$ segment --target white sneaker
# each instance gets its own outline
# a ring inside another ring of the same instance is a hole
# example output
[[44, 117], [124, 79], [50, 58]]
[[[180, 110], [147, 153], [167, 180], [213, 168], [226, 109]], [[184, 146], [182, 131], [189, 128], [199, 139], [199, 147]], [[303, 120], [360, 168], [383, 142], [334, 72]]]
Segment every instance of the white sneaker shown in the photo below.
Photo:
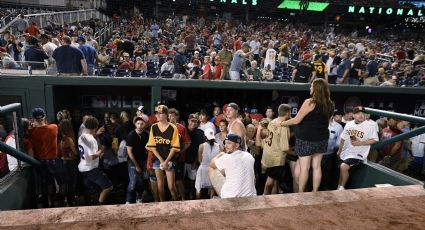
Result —
[[345, 190], [345, 188], [343, 186], [339, 186], [337, 190]]
[[127, 205], [131, 203], [127, 201], [125, 204]]
[[138, 199], [137, 198], [136, 203], [143, 203], [142, 200], [143, 199]]

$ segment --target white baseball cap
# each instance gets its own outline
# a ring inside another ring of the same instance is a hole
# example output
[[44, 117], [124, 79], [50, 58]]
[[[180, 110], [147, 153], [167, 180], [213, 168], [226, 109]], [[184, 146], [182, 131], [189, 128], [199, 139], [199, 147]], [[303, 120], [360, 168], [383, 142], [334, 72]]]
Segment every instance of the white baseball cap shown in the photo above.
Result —
[[207, 128], [204, 132], [204, 134], [208, 140], [212, 140], [215, 139], [215, 131], [213, 129], [209, 128]]

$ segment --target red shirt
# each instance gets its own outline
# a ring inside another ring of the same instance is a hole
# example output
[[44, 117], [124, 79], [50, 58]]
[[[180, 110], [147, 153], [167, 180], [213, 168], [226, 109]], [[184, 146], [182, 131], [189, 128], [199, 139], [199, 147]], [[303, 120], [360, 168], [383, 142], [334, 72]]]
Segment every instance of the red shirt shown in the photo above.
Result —
[[240, 50], [242, 47], [242, 42], [238, 40], [237, 39], [234, 43], [234, 45], [235, 51]]
[[204, 78], [202, 79], [207, 80], [211, 80], [212, 78], [212, 71], [211, 66], [210, 64], [206, 64], [203, 68], [203, 72], [204, 74], [208, 72], [210, 72], [202, 77]]
[[[187, 130], [186, 127], [181, 124], [177, 123], [176, 126], [178, 130], [179, 135], [180, 145], [182, 148], [183, 144], [189, 144], [191, 143], [191, 139], [190, 138]], [[177, 156], [177, 162], [180, 163], [184, 163], [185, 161], [185, 152], [179, 152]]]
[[57, 125], [53, 124], [33, 128], [29, 130], [30, 134], [29, 135], [29, 139], [33, 147], [34, 153], [34, 157], [39, 160], [51, 160], [57, 158], [58, 154], [57, 137], [58, 133], [58, 129]]
[[222, 68], [223, 70], [223, 66], [222, 64], [218, 64], [217, 66], [216, 64], [216, 70], [214, 76], [214, 80], [220, 80], [221, 74]]
[[[384, 140], [389, 139], [402, 133], [402, 131], [398, 129], [392, 129], [388, 127], [382, 130], [381, 139], [382, 140]], [[387, 145], [381, 149], [382, 153], [386, 154], [384, 155], [389, 155], [393, 147], [397, 142], [396, 142]], [[393, 155], [394, 157], [401, 158], [402, 150], [403, 149], [402, 145], [401, 145], [398, 151], [398, 152]]]
[[168, 55], [167, 54], [167, 50], [164, 48], [160, 48], [159, 51], [159, 55], [164, 56]]
[[124, 70], [128, 69], [129, 70], [133, 70], [134, 68], [134, 62], [130, 60], [129, 61], [128, 60], [125, 64], [124, 61], [120, 62], [119, 67], [119, 69], [123, 69]]

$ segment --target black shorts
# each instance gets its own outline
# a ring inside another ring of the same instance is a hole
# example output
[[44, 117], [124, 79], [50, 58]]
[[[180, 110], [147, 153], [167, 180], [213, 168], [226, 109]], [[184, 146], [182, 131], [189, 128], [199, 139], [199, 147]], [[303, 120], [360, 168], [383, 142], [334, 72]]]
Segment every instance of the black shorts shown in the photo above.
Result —
[[64, 185], [67, 181], [67, 174], [62, 158], [56, 158], [51, 160], [40, 160], [41, 166], [36, 168], [35, 169], [35, 174], [36, 190], [38, 194], [47, 192], [47, 187], [55, 184], [55, 179], [59, 185]]
[[86, 183], [93, 183], [97, 185], [103, 190], [109, 188], [113, 186], [111, 181], [105, 176], [99, 168], [96, 168], [86, 172], [81, 172]]
[[348, 165], [349, 167], [350, 165], [350, 168], [357, 166], [363, 163], [363, 160], [352, 158], [347, 158], [349, 159], [341, 160], [341, 164], [344, 163]]
[[295, 155], [288, 154], [287, 153], [286, 158], [288, 161], [293, 161], [293, 162], [297, 161], [299, 157]]
[[276, 167], [267, 168], [266, 171], [266, 175], [271, 178], [275, 180], [280, 180], [283, 176], [284, 170], [284, 166], [274, 166]]

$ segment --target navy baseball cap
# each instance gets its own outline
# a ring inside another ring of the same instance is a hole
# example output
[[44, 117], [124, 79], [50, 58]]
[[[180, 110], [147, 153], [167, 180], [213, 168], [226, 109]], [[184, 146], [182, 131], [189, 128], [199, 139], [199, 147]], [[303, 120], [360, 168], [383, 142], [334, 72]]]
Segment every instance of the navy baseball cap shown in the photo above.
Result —
[[82, 41], [82, 42], [86, 42], [86, 40], [84, 36], [80, 36], [77, 38], [77, 42]]
[[241, 144], [241, 137], [235, 134], [228, 134], [223, 142], [224, 144], [226, 140], [232, 141], [232, 142], [236, 143]]
[[40, 108], [34, 108], [32, 111], [32, 117], [35, 119], [43, 119], [45, 116], [46, 115], [44, 109]]

